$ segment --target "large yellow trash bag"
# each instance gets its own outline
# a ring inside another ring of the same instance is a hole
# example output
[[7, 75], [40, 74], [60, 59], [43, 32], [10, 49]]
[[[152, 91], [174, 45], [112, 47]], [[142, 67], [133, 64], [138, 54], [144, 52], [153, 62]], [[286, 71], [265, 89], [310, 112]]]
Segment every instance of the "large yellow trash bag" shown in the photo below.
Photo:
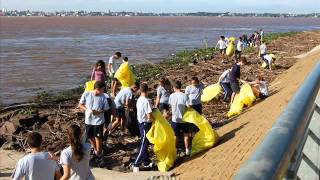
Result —
[[152, 114], [155, 119], [150, 130], [148, 132], [146, 136], [150, 143], [154, 144], [154, 152], [156, 156], [157, 160], [157, 164], [159, 171], [164, 172], [168, 171], [174, 164], [174, 163], [176, 159], [176, 141], [174, 132], [172, 128], [166, 119], [162, 116], [161, 112], [157, 109], [152, 112]]
[[188, 108], [185, 113], [183, 117], [183, 121], [185, 122], [192, 123], [197, 126], [199, 130], [195, 135], [192, 141], [192, 143], [191, 156], [211, 147], [217, 143], [219, 137], [217, 133], [212, 129], [212, 127], [209, 122], [205, 118], [192, 108]]
[[133, 72], [128, 63], [129, 62], [125, 62], [121, 64], [119, 68], [116, 72], [114, 77], [118, 79], [122, 86], [123, 87], [129, 87], [134, 84], [136, 78]]
[[247, 84], [242, 85], [241, 89], [240, 90], [239, 94], [236, 95], [232, 104], [231, 105], [229, 112], [227, 113], [228, 117], [229, 117], [240, 114], [242, 111], [244, 105], [250, 106], [255, 100], [256, 98], [254, 94], [250, 85], [246, 83]]
[[228, 40], [229, 42], [233, 41], [233, 42], [237, 39], [234, 37], [230, 37]]
[[243, 84], [240, 91], [239, 97], [241, 101], [244, 105], [250, 106], [255, 100], [256, 98], [250, 85], [246, 83], [247, 84]]
[[230, 57], [235, 53], [235, 46], [233, 41], [230, 41], [227, 47], [226, 51], [226, 55]]
[[96, 81], [94, 80], [90, 81], [89, 81], [85, 83], [85, 91], [83, 92], [93, 91], [94, 89], [94, 85]]
[[234, 116], [240, 114], [243, 108], [243, 104], [240, 100], [239, 94], [237, 94], [234, 98], [234, 100], [232, 104], [231, 105], [230, 109], [227, 114], [228, 117]]
[[203, 89], [203, 92], [201, 96], [201, 101], [204, 102], [208, 102], [215, 98], [216, 97], [220, 94], [222, 89], [219, 83], [218, 83], [211, 85], [206, 87], [206, 88]]

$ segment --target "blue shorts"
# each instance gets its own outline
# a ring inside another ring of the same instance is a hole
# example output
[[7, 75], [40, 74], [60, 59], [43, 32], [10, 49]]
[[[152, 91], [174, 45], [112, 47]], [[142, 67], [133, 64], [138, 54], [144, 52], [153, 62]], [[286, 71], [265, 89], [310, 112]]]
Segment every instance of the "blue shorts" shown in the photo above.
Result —
[[161, 111], [165, 110], [169, 111], [169, 105], [165, 103], [160, 103], [159, 106], [159, 110]]
[[118, 118], [125, 118], [126, 117], [125, 114], [125, 108], [123, 107], [119, 107], [121, 108], [116, 108], [115, 116]]
[[171, 122], [171, 125], [175, 133], [175, 136], [178, 136], [184, 133], [189, 133], [189, 129], [190, 125], [189, 123], [179, 123]]

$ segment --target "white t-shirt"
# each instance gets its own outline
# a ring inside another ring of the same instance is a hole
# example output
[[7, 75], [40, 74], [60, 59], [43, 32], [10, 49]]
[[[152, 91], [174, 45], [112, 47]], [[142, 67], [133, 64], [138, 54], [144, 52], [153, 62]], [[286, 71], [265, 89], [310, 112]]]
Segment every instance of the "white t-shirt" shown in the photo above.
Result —
[[230, 83], [230, 71], [232, 70], [228, 69], [224, 71], [220, 77], [220, 83]]
[[242, 51], [243, 49], [243, 45], [244, 45], [242, 41], [239, 40], [237, 43], [237, 51]]
[[99, 115], [94, 115], [88, 111], [92, 110], [96, 110], [99, 111], [103, 110], [105, 111], [110, 109], [109, 104], [107, 98], [108, 96], [105, 94], [97, 96], [96, 96], [94, 91], [88, 91], [90, 92], [86, 92], [81, 96], [80, 103], [85, 105], [87, 109], [85, 112], [85, 124], [92, 125], [99, 125], [103, 124], [105, 120], [104, 115], [104, 113], [100, 113]]
[[137, 118], [139, 123], [148, 122], [152, 122], [148, 118], [147, 114], [152, 112], [151, 104], [149, 100], [145, 97], [144, 96], [140, 96], [137, 101], [136, 105], [137, 111]]
[[169, 90], [167, 90], [162, 86], [159, 85], [157, 88], [157, 96], [160, 97], [160, 103], [163, 103], [168, 104], [168, 101], [170, 94]]
[[118, 69], [120, 65], [118, 65], [122, 62], [121, 58], [117, 59], [113, 56], [112, 55], [109, 59], [108, 63], [111, 64], [111, 71], [110, 69], [111, 72], [109, 73], [115, 73]]
[[198, 84], [200, 85], [194, 86], [190, 85], [186, 87], [185, 92], [185, 93], [188, 97], [188, 105], [196, 105], [201, 104], [201, 97], [204, 87], [202, 84]]
[[121, 90], [120, 91], [116, 96], [114, 100], [114, 101], [116, 108], [120, 108], [124, 107], [125, 103], [128, 98], [128, 100], [132, 99], [133, 95], [133, 94], [130, 87], [126, 88], [125, 88]]
[[172, 110], [172, 121], [176, 123], [182, 123], [182, 119], [185, 112], [186, 107], [188, 99], [187, 95], [181, 92], [176, 92], [172, 94], [171, 94], [169, 98], [169, 105], [171, 106]]
[[267, 48], [266, 44], [261, 44], [259, 48], [260, 52], [260, 54], [266, 54], [267, 52]]
[[227, 48], [227, 42], [224, 40], [220, 39], [217, 44], [218, 47], [219, 45], [219, 49], [223, 49]]
[[266, 95], [264, 96], [269, 96], [268, 85], [266, 81], [260, 81], [260, 84], [259, 85], [261, 94]]
[[269, 65], [271, 65], [273, 62], [273, 58], [268, 54], [267, 54], [262, 57], [266, 60], [267, 60]]
[[40, 152], [36, 153], [31, 153], [25, 156], [21, 159], [18, 162], [14, 171], [12, 175], [13, 180], [18, 180], [23, 179], [24, 176], [26, 180], [54, 180], [55, 172], [59, 170], [59, 168], [58, 164], [54, 161], [49, 159], [50, 157], [49, 153], [47, 152]]
[[74, 159], [73, 158], [73, 153], [70, 145], [69, 147], [68, 147], [61, 152], [60, 160], [60, 164], [63, 165], [68, 165], [71, 167], [71, 171], [70, 180], [93, 180], [95, 179], [90, 169], [89, 163], [90, 157], [90, 151], [91, 145], [88, 143], [84, 143], [86, 144], [83, 144], [84, 155], [82, 160], [80, 161], [79, 162]]

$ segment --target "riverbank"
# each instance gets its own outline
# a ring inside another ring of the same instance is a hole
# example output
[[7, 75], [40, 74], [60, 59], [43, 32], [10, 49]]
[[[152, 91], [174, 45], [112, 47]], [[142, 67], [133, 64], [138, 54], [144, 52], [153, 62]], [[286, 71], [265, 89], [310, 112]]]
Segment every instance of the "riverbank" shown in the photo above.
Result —
[[[68, 125], [75, 122], [83, 126], [83, 113], [76, 109], [81, 90], [79, 96], [62, 102], [56, 101], [39, 101], [40, 103], [25, 107], [19, 108], [14, 108], [5, 111], [1, 110], [0, 116], [1, 122], [1, 126], [0, 131], [2, 139], [2, 143], [8, 141], [1, 149], [18, 149], [23, 150], [25, 146], [24, 136], [29, 131], [36, 130], [43, 134], [45, 138], [44, 148], [58, 154], [68, 144], [64, 140], [66, 135], [65, 130]], [[171, 62], [152, 65], [145, 65], [136, 67], [136, 72], [142, 72], [149, 71], [155, 74], [148, 76], [143, 76], [137, 73], [142, 81], [148, 81], [152, 88], [155, 89], [157, 81], [161, 76], [167, 76], [173, 80], [181, 80], [185, 86], [189, 83], [191, 76], [197, 76], [205, 84], [212, 84], [216, 82], [219, 76], [226, 68], [231, 66], [231, 62], [228, 64], [221, 64], [219, 57], [213, 49], [205, 48], [192, 51], [185, 51], [181, 55], [177, 54]], [[269, 51], [275, 53], [278, 58], [276, 62], [276, 70], [272, 71], [261, 69], [258, 61], [256, 49], [247, 49], [245, 55], [249, 61], [249, 65], [242, 68], [242, 75], [245, 80], [252, 80], [257, 73], [264, 73], [269, 82], [273, 81], [278, 75], [282, 74], [294, 64], [297, 60], [294, 56], [304, 53], [310, 50], [314, 47], [320, 44], [320, 31], [282, 34], [270, 36], [268, 47]], [[115, 134], [108, 141], [115, 147], [108, 150], [105, 158], [107, 163], [102, 166], [105, 168], [120, 171], [126, 171], [131, 158], [135, 156], [136, 150], [138, 146], [138, 138], [127, 136], [120, 137]], [[220, 101], [213, 101], [204, 105], [204, 115], [211, 123], [215, 128], [230, 122], [238, 118], [226, 119], [225, 114], [228, 110], [224, 103]], [[181, 158], [177, 164], [190, 160]], [[208, 58], [208, 52], [212, 52], [212, 57]], [[197, 63], [192, 63], [196, 57]], [[185, 173], [185, 170], [180, 171]], [[6, 131], [3, 130], [5, 126]]]

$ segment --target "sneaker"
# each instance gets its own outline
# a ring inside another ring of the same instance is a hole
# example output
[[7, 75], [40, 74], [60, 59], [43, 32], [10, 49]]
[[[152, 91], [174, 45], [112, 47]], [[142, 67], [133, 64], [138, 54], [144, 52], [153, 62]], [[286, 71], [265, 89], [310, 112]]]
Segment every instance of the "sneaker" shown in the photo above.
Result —
[[140, 172], [139, 171], [139, 167], [133, 166], [132, 165], [132, 169], [134, 173]]
[[148, 163], [150, 164], [142, 164], [142, 167], [145, 168], [152, 168], [154, 166], [153, 162]]
[[186, 149], [185, 155], [186, 154], [188, 157], [191, 153], [191, 150], [190, 149]]

